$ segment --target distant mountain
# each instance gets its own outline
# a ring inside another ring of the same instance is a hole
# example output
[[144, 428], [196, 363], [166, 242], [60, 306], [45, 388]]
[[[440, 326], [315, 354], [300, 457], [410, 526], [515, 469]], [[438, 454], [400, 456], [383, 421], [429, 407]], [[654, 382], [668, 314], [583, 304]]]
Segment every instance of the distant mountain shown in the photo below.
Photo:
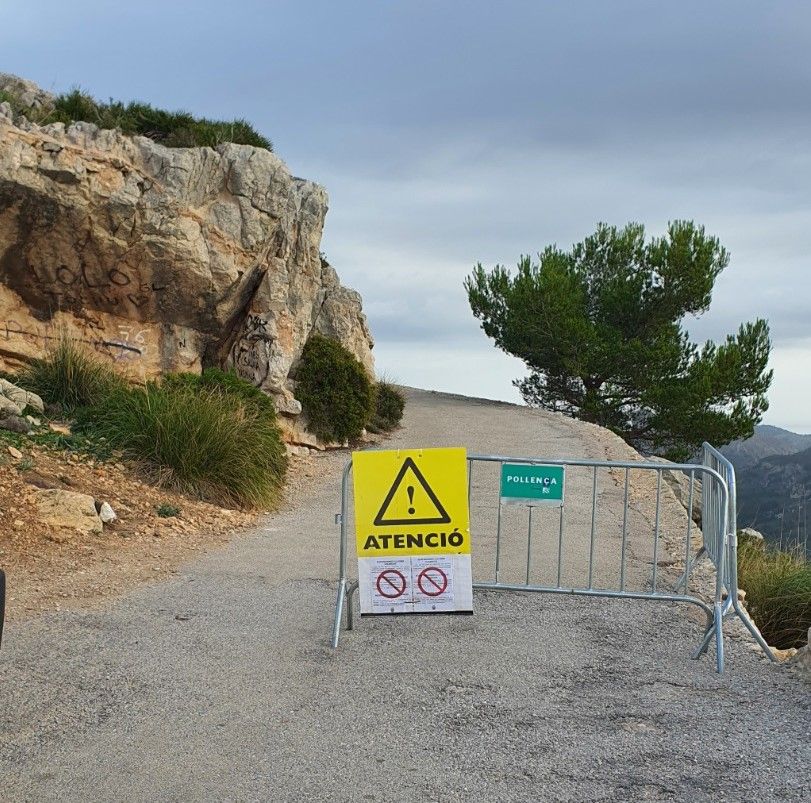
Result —
[[719, 449], [733, 464], [738, 472], [752, 466], [762, 459], [775, 455], [790, 455], [811, 448], [811, 434], [799, 434], [777, 427], [769, 425], [757, 425], [754, 434], [750, 439], [735, 441]]
[[763, 533], [769, 541], [782, 544], [784, 548], [803, 543], [807, 551], [810, 545], [808, 537], [808, 509], [811, 505], [811, 447], [793, 454], [773, 454], [741, 469], [736, 466], [738, 521], [738, 527], [751, 527]]

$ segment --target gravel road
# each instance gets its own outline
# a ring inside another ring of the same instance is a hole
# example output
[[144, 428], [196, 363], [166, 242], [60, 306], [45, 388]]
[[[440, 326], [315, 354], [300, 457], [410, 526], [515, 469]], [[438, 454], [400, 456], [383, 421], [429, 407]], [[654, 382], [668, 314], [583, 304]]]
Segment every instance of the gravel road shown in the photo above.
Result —
[[[346, 454], [332, 453], [317, 458], [318, 475], [295, 490], [290, 504], [258, 529], [186, 566], [170, 581], [136, 590], [92, 611], [56, 613], [8, 626], [0, 658], [0, 798], [5, 801], [686, 801], [811, 800], [811, 696], [800, 680], [756, 655], [744, 640], [729, 639], [726, 674], [715, 674], [712, 654], [696, 662], [688, 657], [701, 635], [701, 621], [683, 606], [512, 593], [476, 592], [475, 615], [363, 619], [334, 653], [327, 647], [336, 589], [338, 484]], [[463, 445], [475, 452], [598, 458], [628, 454], [612, 435], [568, 419], [518, 407], [411, 390], [404, 427], [391, 440], [397, 446]], [[607, 473], [599, 482], [598, 580], [611, 577], [623, 489]], [[651, 557], [647, 554], [650, 494], [635, 482], [629, 579], [643, 587], [650, 579]], [[564, 571], [583, 574], [581, 526], [590, 515], [590, 477], [567, 479], [567, 510], [573, 535]], [[491, 573], [492, 509], [485, 500], [493, 479], [475, 475], [473, 545], [478, 575]], [[539, 521], [533, 570], [541, 580], [551, 569], [550, 522]], [[505, 548], [525, 549], [525, 524], [516, 510], [505, 524]], [[679, 511], [668, 500], [662, 511], [663, 531], [682, 526]], [[505, 574], [520, 572], [524, 562], [507, 558]]]

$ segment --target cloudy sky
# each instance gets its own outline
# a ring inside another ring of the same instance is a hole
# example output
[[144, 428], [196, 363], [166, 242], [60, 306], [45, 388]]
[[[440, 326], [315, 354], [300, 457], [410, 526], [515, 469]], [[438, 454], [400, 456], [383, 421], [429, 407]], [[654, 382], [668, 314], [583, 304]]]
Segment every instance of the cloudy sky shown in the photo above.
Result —
[[766, 422], [811, 433], [811, 270], [811, 56], [811, 4], [805, 2], [663, 2], [612, 0], [505, 2], [403, 0], [399, 2], [282, 2], [147, 0], [131, 3], [0, 0], [0, 66], [58, 92], [78, 85], [100, 98], [140, 99], [213, 117], [245, 116], [270, 138], [293, 172], [327, 186], [331, 201], [323, 247], [345, 283], [361, 291], [375, 336], [378, 369], [407, 384], [518, 401], [510, 380], [523, 374], [523, 364], [493, 348], [470, 313], [461, 282], [475, 263], [514, 265], [521, 253], [535, 253], [551, 242], [566, 246], [592, 232], [599, 220], [619, 224], [636, 219], [658, 234], [672, 218], [691, 218], [704, 224], [731, 251], [732, 263], [717, 283], [711, 312], [688, 326], [694, 337], [720, 339], [747, 318], [766, 317], [772, 326], [775, 378]]

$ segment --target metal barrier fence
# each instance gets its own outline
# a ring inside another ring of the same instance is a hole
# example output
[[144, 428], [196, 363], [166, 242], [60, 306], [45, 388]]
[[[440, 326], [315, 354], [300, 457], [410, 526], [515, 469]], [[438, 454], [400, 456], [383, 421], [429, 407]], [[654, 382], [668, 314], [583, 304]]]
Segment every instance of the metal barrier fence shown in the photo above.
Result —
[[[737, 589], [735, 563], [731, 572], [726, 565], [736, 559], [734, 469], [713, 449], [714, 465], [531, 458], [494, 455], [468, 455], [468, 491], [474, 547], [474, 589], [531, 592], [684, 603], [699, 607], [707, 617], [704, 638], [692, 657], [697, 659], [715, 639], [717, 672], [724, 671], [723, 619], [733, 609], [741, 615], [736, 593], [724, 594], [725, 589]], [[664, 535], [661, 530], [663, 472], [681, 470], [690, 478], [688, 510], [692, 510], [697, 476], [702, 479], [705, 516], [710, 525], [699, 546], [693, 544], [701, 534], [687, 514], [684, 536], [684, 571], [673, 591], [663, 588], [662, 571], [673, 562], [662, 559]], [[590, 496], [590, 505], [520, 506], [502, 504], [497, 476], [505, 464], [564, 466], [566, 471], [567, 498]], [[341, 513], [335, 516], [340, 526], [339, 583], [331, 646], [337, 647], [345, 608], [347, 629], [354, 629], [353, 598], [359, 583], [348, 575], [350, 517], [350, 460], [342, 476]], [[712, 599], [706, 600], [690, 587], [690, 575], [698, 559], [708, 554], [715, 569]], [[743, 611], [742, 618], [765, 650], [769, 648]], [[630, 492], [633, 478], [635, 493]]]
[[[739, 600], [737, 548], [737, 506], [735, 472], [731, 462], [706, 441], [702, 451], [702, 461], [704, 466], [723, 478], [728, 490], [726, 495], [721, 494], [712, 482], [702, 490], [702, 521], [703, 545], [693, 560], [693, 565], [706, 553], [723, 578], [726, 593], [722, 613], [724, 618], [734, 614], [740, 618], [764, 652], [774, 662], [778, 661], [769, 646]], [[723, 528], [721, 524], [723, 520], [731, 522], [731, 532], [727, 540], [723, 538]]]

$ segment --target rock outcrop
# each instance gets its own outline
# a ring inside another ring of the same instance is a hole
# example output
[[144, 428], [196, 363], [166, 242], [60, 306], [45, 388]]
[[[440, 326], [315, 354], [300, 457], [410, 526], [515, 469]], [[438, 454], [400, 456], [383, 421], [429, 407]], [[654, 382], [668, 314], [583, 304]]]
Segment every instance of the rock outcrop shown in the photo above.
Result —
[[101, 533], [103, 529], [102, 521], [98, 516], [93, 497], [82, 493], [58, 489], [45, 489], [36, 491], [36, 501], [37, 513], [39, 520], [57, 529], [57, 534], [53, 540], [64, 541], [70, 537], [70, 531], [78, 531], [84, 533]]
[[[141, 379], [169, 371], [195, 371], [208, 364], [230, 367], [274, 396], [281, 412], [294, 415], [300, 411], [289, 377], [309, 336], [315, 331], [341, 340], [372, 373], [372, 341], [358, 294], [341, 286], [334, 270], [320, 254], [320, 242], [328, 201], [322, 186], [292, 176], [284, 163], [269, 150], [225, 143], [215, 148], [167, 148], [145, 137], [131, 137], [87, 123], [36, 125], [5, 103], [0, 103], [0, 367], [13, 368], [41, 354], [57, 332], [66, 331]], [[0, 74], [0, 86], [33, 109], [47, 108], [52, 96], [23, 80]]]
[[36, 394], [26, 390], [4, 379], [0, 378], [0, 417], [6, 414], [21, 416], [25, 407], [30, 407], [40, 413], [44, 412], [44, 404], [41, 398]]
[[29, 407], [40, 413], [44, 412], [44, 405], [42, 400], [38, 395], [25, 390], [4, 379], [0, 378], [0, 429], [25, 434], [31, 431], [33, 422], [38, 421], [30, 416], [23, 417], [24, 410]]
[[797, 651], [791, 660], [789, 665], [792, 670], [811, 685], [811, 626], [808, 631], [807, 643]]

